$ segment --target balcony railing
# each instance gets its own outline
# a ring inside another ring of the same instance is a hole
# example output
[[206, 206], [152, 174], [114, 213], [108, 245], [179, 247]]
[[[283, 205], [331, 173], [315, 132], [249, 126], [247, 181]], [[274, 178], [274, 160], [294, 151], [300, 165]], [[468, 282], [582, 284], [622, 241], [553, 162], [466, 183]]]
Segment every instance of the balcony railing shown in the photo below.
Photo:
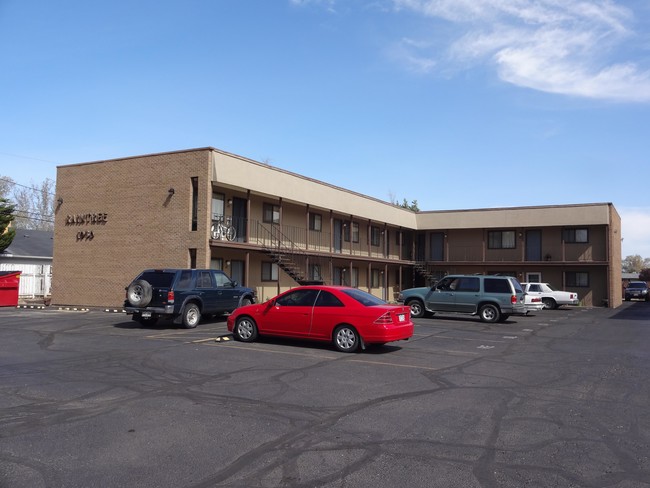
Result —
[[[378, 246], [369, 245], [366, 240], [368, 236], [360, 235], [360, 242], [346, 241], [342, 234], [311, 230], [304, 227], [274, 224], [251, 219], [239, 219], [235, 217], [224, 217], [216, 214], [213, 219], [213, 227], [221, 225], [235, 229], [233, 238], [229, 239], [230, 234], [223, 232], [211, 235], [215, 240], [243, 242], [267, 248], [283, 248], [295, 253], [335, 254], [345, 256], [369, 257], [378, 259], [407, 260], [414, 254], [406, 245], [401, 248], [392, 241], [387, 244], [382, 234]], [[576, 247], [570, 244], [544, 245], [540, 253], [532, 256], [523, 247], [507, 250], [484, 249], [482, 244], [458, 245], [450, 243], [442, 260], [430, 258], [423, 253], [415, 252], [419, 260], [425, 262], [468, 262], [472, 263], [495, 262], [603, 262], [607, 260], [604, 250], [591, 247]]]
[[[242, 242], [258, 245], [264, 248], [273, 248], [280, 247], [290, 249], [295, 253], [331, 253], [352, 256], [399, 259], [399, 246], [389, 246], [389, 253], [384, 252], [385, 244], [383, 237], [380, 241], [379, 246], [371, 246], [366, 243], [345, 241], [342, 235], [334, 239], [333, 234], [325, 231], [315, 231], [302, 227], [269, 223], [251, 219], [239, 219], [235, 217], [224, 217], [220, 215], [214, 215], [212, 222], [211, 237], [216, 240]], [[229, 226], [234, 229], [234, 238], [228, 239], [229, 234], [218, 230]]]

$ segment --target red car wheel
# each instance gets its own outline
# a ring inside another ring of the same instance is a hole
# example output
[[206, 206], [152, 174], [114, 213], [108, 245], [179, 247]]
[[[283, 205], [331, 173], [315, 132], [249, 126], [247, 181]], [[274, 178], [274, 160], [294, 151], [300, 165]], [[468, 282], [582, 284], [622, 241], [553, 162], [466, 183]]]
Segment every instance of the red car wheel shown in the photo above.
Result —
[[334, 344], [339, 351], [344, 352], [353, 352], [357, 350], [360, 342], [358, 334], [354, 328], [348, 325], [341, 325], [336, 328], [334, 332]]

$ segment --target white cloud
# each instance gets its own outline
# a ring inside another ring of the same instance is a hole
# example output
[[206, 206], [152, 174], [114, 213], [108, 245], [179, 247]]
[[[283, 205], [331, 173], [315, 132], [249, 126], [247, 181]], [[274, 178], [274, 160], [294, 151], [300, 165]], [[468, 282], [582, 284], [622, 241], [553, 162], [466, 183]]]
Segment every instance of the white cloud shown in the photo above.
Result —
[[300, 7], [304, 7], [310, 5], [322, 5], [330, 12], [335, 12], [335, 8], [336, 0], [289, 0], [291, 4]]
[[398, 60], [407, 66], [411, 70], [425, 73], [433, 70], [437, 63], [435, 59], [426, 55], [432, 45], [428, 42], [416, 41], [410, 38], [403, 38], [398, 44], [393, 47], [391, 54], [393, 58]]
[[[612, 61], [610, 57], [627, 42], [634, 42], [635, 35], [630, 26], [634, 18], [632, 11], [609, 0], [586, 1], [580, 0], [393, 0], [395, 8], [412, 10], [425, 16], [453, 23], [459, 33], [458, 37], [448, 41], [446, 62], [451, 64], [486, 62], [493, 64], [500, 78], [511, 84], [552, 93], [610, 100], [650, 102], [650, 70], [641, 68], [634, 60]], [[401, 43], [404, 58], [426, 59], [426, 53]], [[436, 61], [430, 58], [428, 68], [436, 65]], [[439, 45], [431, 48], [431, 52], [439, 51]]]

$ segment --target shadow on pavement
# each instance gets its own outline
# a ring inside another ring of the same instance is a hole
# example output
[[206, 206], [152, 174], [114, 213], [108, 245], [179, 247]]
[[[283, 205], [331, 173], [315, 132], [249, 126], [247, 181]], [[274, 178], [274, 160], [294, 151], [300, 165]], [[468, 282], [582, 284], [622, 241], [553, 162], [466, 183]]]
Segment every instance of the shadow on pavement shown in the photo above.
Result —
[[635, 302], [625, 303], [615, 314], [610, 317], [610, 319], [619, 320], [650, 320], [650, 302], [637, 301], [639, 302]]

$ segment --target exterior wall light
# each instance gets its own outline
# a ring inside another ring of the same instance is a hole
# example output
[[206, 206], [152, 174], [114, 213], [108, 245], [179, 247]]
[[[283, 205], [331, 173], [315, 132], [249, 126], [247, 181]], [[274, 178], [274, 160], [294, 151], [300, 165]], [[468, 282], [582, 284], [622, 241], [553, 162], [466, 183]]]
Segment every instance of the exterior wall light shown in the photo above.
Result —
[[63, 199], [64, 198], [60, 197], [57, 199], [57, 203], [59, 206], [63, 204]]
[[174, 195], [175, 193], [175, 189], [173, 188], [169, 188], [168, 192], [170, 196]]

